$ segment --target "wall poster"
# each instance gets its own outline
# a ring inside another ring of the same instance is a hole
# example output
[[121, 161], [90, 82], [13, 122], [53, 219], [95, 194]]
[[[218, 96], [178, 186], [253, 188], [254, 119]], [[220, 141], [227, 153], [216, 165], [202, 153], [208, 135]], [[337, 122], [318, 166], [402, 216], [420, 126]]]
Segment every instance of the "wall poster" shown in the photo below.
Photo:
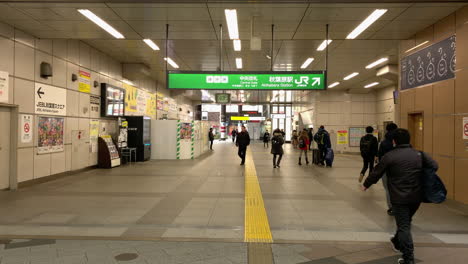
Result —
[[137, 104], [138, 90], [136, 87], [124, 83], [123, 86], [126, 92], [125, 105], [125, 115], [132, 116], [137, 112]]
[[464, 140], [468, 140], [468, 117], [463, 117], [463, 138]]
[[79, 73], [79, 79], [78, 77], [79, 85], [79, 91], [82, 92], [86, 93], [90, 93], [91, 89], [91, 74], [88, 72], [80, 70]]
[[456, 36], [454, 35], [450, 37], [423, 49], [405, 57], [401, 61], [401, 90], [404, 90], [444, 80], [450, 79], [455, 77], [456, 55]]
[[192, 134], [191, 127], [191, 123], [183, 123], [181, 124], [181, 128], [180, 135], [181, 139], [191, 139], [191, 132]]
[[38, 117], [38, 154], [43, 154], [47, 153], [60, 152], [64, 151], [64, 118], [50, 117]]
[[352, 147], [360, 147], [360, 141], [362, 136], [366, 135], [365, 127], [351, 127], [349, 130], [349, 146]]
[[340, 145], [347, 145], [349, 143], [348, 140], [348, 131], [346, 130], [338, 130], [337, 133], [337, 144]]
[[7, 72], [0, 71], [0, 102], [5, 102], [6, 104], [9, 100], [9, 73]]
[[21, 143], [28, 143], [32, 142], [33, 127], [32, 122], [32, 115], [20, 115], [21, 123]]
[[90, 152], [92, 153], [96, 153], [98, 150], [98, 146], [99, 128], [99, 120], [90, 120], [90, 130], [89, 134], [90, 138]]

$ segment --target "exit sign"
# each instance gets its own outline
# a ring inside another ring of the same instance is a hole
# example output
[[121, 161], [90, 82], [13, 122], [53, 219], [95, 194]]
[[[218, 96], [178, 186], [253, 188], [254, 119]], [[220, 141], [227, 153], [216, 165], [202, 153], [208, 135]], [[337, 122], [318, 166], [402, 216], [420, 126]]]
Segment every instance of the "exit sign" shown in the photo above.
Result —
[[171, 71], [167, 73], [167, 89], [188, 89], [211, 90], [326, 90], [326, 71], [290, 72], [279, 71], [267, 72], [204, 72], [182, 71]]

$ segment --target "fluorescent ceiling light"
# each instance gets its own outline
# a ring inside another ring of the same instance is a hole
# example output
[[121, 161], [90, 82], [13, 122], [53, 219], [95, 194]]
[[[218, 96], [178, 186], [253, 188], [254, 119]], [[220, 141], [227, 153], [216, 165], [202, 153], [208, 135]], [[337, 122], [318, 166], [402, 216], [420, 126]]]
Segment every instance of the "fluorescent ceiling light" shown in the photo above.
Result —
[[227, 23], [230, 39], [234, 40], [235, 39], [239, 39], [238, 23], [237, 16], [237, 10], [235, 9], [225, 9], [225, 15]]
[[363, 87], [365, 88], [369, 88], [375, 86], [379, 84], [379, 82], [374, 82], [369, 84], [365, 86]]
[[430, 41], [425, 41], [421, 43], [414, 47], [409, 49], [406, 51], [404, 52], [407, 53], [424, 45], [428, 43]]
[[242, 58], [236, 58], [236, 65], [237, 69], [242, 69], [243, 65], [242, 64]]
[[164, 58], [165, 62], [166, 60], [168, 64], [169, 63], [173, 68], [179, 68], [179, 66], [170, 58]]
[[348, 80], [358, 75], [360, 73], [356, 72], [353, 72], [355, 73], [352, 73], [345, 77], [344, 78], [343, 80]]
[[366, 66], [366, 69], [370, 69], [380, 64], [389, 60], [388, 58], [382, 58]]
[[308, 67], [314, 60], [314, 58], [308, 58], [303, 64], [301, 67], [301, 69], [304, 69]]
[[160, 48], [150, 39], [143, 39], [143, 40], [148, 46], [154, 50], [160, 50]]
[[236, 51], [241, 51], [241, 41], [239, 39], [235, 39], [234, 41], [233, 39], [233, 44], [235, 52]]
[[134, 86], [134, 85], [131, 81], [127, 80], [123, 79], [125, 80], [121, 80], [122, 82], [127, 84], [130, 85]]
[[327, 46], [328, 45], [333, 41], [330, 39], [328, 41], [326, 40], [323, 41], [317, 49], [317, 51], [323, 51]]
[[113, 36], [118, 39], [123, 39], [124, 37], [123, 35], [107, 23], [99, 17], [94, 14], [94, 13], [87, 9], [78, 9], [78, 13], [79, 12], [86, 17]]
[[364, 31], [377, 20], [383, 15], [387, 12], [387, 9], [377, 9], [370, 15], [359, 25], [345, 38], [350, 39], [354, 39], [358, 36]]
[[335, 82], [331, 84], [327, 87], [329, 88], [332, 88], [340, 84], [339, 82]]

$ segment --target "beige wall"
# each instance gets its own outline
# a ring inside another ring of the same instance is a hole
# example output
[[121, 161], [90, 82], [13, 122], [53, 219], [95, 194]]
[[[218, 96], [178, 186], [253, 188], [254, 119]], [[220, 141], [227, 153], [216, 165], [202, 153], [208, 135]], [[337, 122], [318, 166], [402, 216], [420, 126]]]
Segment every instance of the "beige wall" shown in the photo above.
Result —
[[418, 33], [413, 38], [400, 42], [400, 58], [406, 50], [427, 40], [431, 41], [426, 46], [446, 38], [454, 34], [457, 36], [456, 63], [457, 69], [455, 79], [448, 80], [401, 92], [400, 99], [400, 126], [408, 128], [408, 113], [415, 112], [424, 112], [424, 151], [431, 153], [438, 162], [440, 166], [439, 174], [445, 183], [449, 192], [449, 197], [464, 203], [468, 203], [468, 153], [465, 147], [468, 141], [462, 139], [462, 118], [468, 114], [468, 7], [465, 7]]

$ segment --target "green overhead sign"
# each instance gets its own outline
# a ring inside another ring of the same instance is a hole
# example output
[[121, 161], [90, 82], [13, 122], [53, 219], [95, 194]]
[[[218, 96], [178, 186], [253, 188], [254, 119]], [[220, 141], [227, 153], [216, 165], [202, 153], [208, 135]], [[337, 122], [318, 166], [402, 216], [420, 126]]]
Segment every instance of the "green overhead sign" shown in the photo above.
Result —
[[167, 77], [167, 89], [174, 89], [227, 90], [324, 90], [326, 86], [325, 71], [321, 72], [247, 72], [243, 73], [239, 72], [168, 72]]

